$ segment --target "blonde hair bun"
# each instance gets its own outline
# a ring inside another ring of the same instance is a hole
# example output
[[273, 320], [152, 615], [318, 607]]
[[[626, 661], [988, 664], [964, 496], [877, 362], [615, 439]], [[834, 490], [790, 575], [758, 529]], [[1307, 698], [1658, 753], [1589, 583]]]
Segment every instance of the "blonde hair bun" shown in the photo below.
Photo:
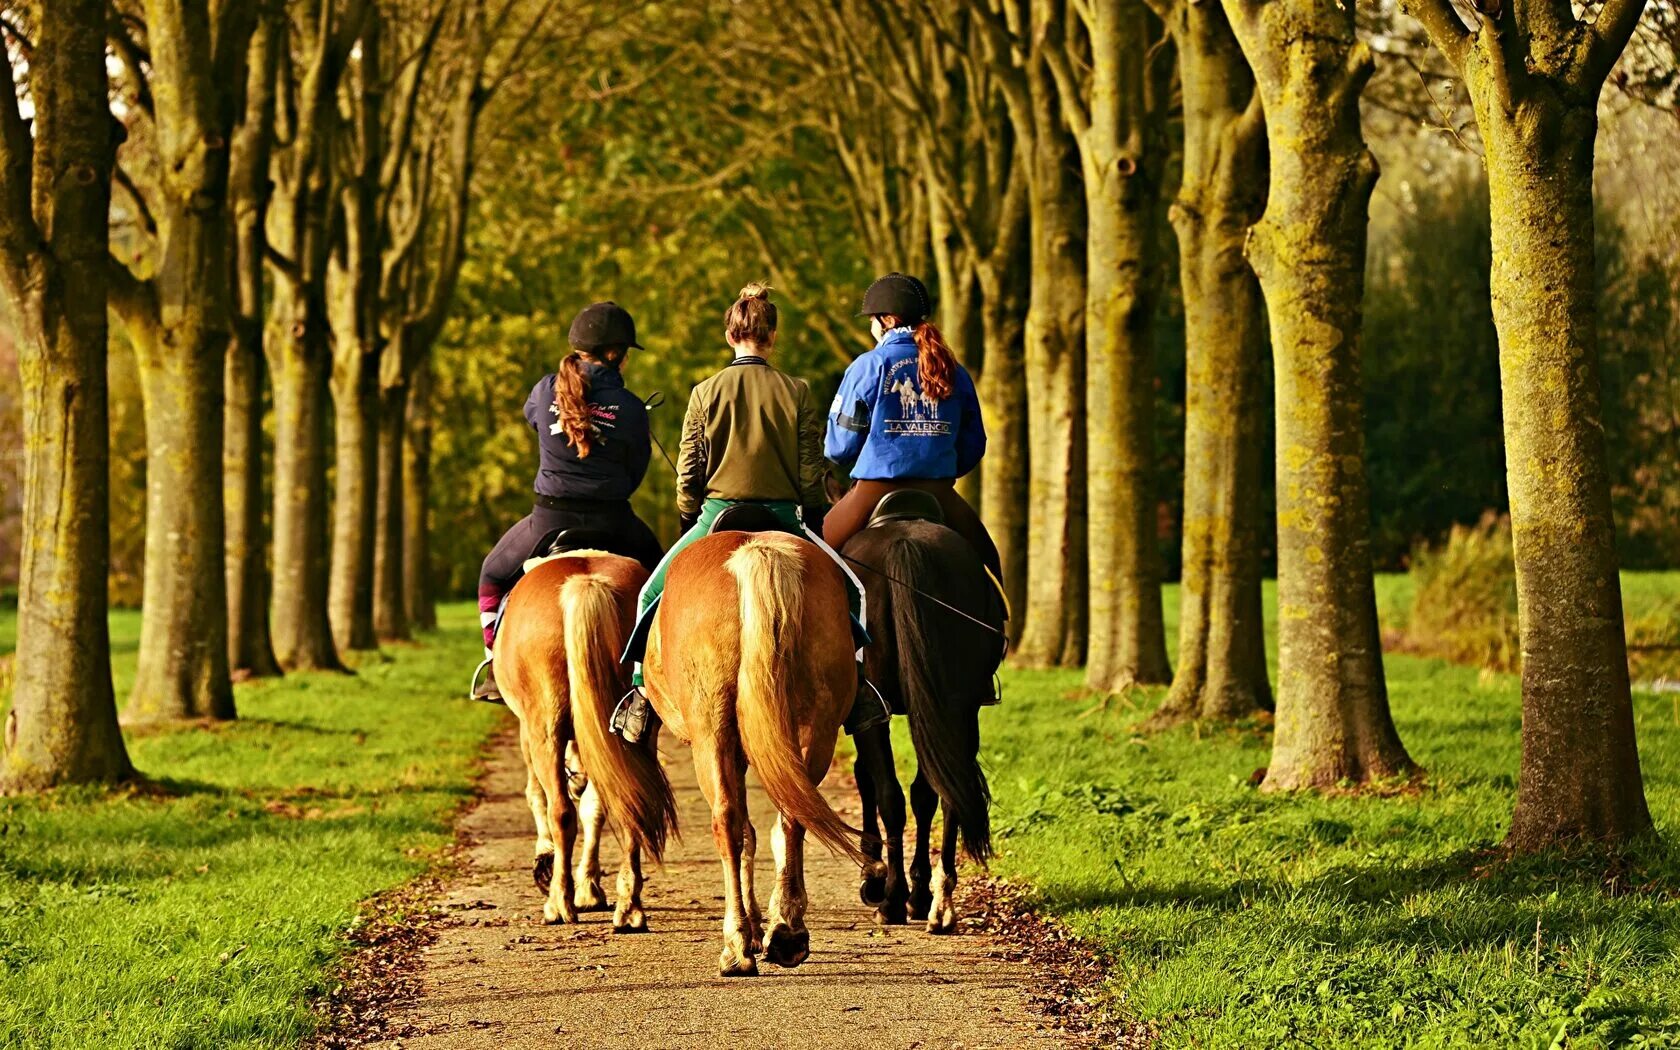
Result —
[[751, 282], [741, 289], [738, 298], [742, 300], [763, 300], [768, 301], [772, 289], [768, 284], [760, 282]]

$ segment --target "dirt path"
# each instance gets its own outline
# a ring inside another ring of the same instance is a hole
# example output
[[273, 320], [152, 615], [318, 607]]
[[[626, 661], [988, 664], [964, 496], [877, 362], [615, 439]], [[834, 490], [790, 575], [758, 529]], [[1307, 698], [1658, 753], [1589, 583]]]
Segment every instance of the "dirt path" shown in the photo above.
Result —
[[[682, 745], [666, 754], [686, 836], [647, 881], [649, 935], [614, 936], [609, 913], [588, 913], [577, 926], [544, 926], [530, 872], [533, 828], [523, 794], [524, 774], [513, 737], [505, 737], [495, 749], [481, 802], [462, 819], [470, 850], [464, 872], [445, 886], [445, 904], [456, 916], [422, 958], [419, 998], [390, 1006], [388, 1031], [408, 1033], [377, 1045], [425, 1050], [486, 1047], [652, 1048], [656, 1047], [943, 1048], [1034, 1048], [1078, 1045], [1076, 1037], [1054, 1030], [1030, 1003], [1038, 975], [999, 939], [979, 934], [932, 938], [916, 926], [881, 929], [856, 899], [856, 870], [815, 845], [807, 853], [812, 956], [802, 967], [787, 971], [762, 960], [759, 978], [722, 980], [715, 971], [721, 940], [720, 875], [709, 833], [709, 818]], [[749, 804], [766, 845], [773, 811], [753, 780]], [[857, 798], [832, 774], [829, 794], [855, 822]], [[760, 848], [759, 886], [770, 886], [771, 851]], [[618, 861], [615, 846], [604, 853], [608, 891]]]

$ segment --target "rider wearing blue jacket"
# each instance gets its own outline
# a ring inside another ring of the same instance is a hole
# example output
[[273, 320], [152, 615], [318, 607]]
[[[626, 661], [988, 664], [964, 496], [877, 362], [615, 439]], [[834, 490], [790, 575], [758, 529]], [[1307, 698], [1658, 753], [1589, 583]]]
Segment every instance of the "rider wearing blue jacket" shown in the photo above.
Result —
[[824, 518], [824, 540], [837, 551], [863, 526], [882, 497], [897, 489], [912, 488], [928, 492], [939, 502], [947, 525], [971, 542], [994, 577], [1002, 578], [999, 554], [979, 516], [955, 490], [955, 480], [976, 468], [985, 452], [986, 436], [973, 380], [947, 347], [937, 328], [927, 320], [932, 306], [925, 286], [915, 277], [892, 272], [873, 283], [865, 295], [861, 313], [870, 316], [877, 345], [850, 364], [829, 413], [824, 456], [849, 470], [855, 484]]

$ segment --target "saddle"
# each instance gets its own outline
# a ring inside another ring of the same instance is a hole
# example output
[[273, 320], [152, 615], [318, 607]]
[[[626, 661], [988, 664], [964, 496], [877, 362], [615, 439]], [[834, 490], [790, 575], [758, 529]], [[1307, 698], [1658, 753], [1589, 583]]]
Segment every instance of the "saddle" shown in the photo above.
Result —
[[575, 527], [567, 529], [557, 529], [543, 535], [523, 564], [523, 571], [528, 572], [537, 564], [570, 552], [585, 550], [604, 551], [608, 550], [613, 538], [608, 531], [586, 527]]
[[739, 531], [751, 533], [770, 532], [792, 532], [772, 511], [764, 507], [751, 504], [735, 504], [722, 511], [709, 528], [708, 535], [729, 531]]
[[939, 524], [945, 523], [943, 511], [937, 499], [930, 493], [914, 489], [902, 489], [890, 492], [881, 498], [871, 513], [866, 527], [875, 527], [897, 521], [919, 520]]

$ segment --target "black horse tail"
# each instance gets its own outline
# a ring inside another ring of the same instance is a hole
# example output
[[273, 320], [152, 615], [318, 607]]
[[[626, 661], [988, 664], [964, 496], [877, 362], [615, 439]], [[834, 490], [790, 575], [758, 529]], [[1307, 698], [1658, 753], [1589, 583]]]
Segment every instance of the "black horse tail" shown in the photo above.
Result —
[[991, 686], [974, 671], [973, 627], [965, 620], [919, 598], [906, 584], [935, 593], [943, 589], [923, 544], [901, 536], [889, 542], [884, 553], [884, 574], [897, 582], [892, 583], [891, 613], [895, 632], [899, 679], [919, 769], [944, 804], [946, 819], [956, 821], [964, 851], [973, 860], [983, 863], [992, 855], [989, 819], [990, 790], [978, 760], [980, 694]]

